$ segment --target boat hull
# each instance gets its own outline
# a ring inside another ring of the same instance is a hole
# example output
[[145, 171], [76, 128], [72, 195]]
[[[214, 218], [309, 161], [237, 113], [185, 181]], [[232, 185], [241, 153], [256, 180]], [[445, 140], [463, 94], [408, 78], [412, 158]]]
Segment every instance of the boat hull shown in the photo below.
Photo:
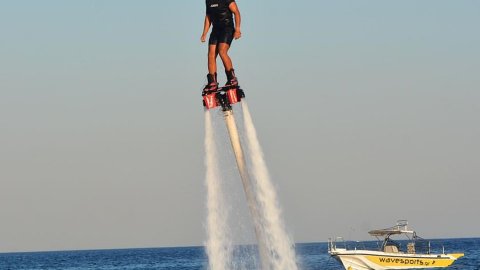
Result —
[[437, 268], [450, 266], [455, 260], [464, 255], [460, 253], [456, 254], [417, 254], [395, 253], [388, 253], [376, 251], [362, 250], [349, 251], [345, 250], [346, 251], [335, 251], [331, 252], [331, 255], [342, 263], [346, 270], [364, 270], [403, 269], [414, 269]]

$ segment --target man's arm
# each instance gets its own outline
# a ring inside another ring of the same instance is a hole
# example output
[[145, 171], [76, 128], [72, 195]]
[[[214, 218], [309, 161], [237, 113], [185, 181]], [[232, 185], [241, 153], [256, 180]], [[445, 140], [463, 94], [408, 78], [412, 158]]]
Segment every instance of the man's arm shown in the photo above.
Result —
[[231, 2], [229, 6], [230, 11], [234, 14], [235, 20], [235, 30], [234, 37], [235, 39], [239, 39], [241, 36], [241, 17], [239, 9], [236, 3], [235, 2]]
[[209, 16], [207, 15], [205, 16], [204, 27], [203, 32], [201, 38], [201, 42], [205, 42], [206, 41], [206, 37], [208, 33], [209, 29], [211, 25], [211, 21]]

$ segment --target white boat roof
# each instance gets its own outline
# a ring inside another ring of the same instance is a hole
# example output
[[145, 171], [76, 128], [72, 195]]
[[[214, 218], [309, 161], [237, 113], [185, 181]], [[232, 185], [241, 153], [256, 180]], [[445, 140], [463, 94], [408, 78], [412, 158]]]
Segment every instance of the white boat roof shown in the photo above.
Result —
[[407, 229], [408, 221], [406, 220], [399, 220], [398, 222], [397, 220], [397, 225], [389, 228], [384, 229], [380, 229], [369, 231], [368, 233], [373, 236], [385, 236], [399, 234], [415, 234], [415, 231]]
[[373, 236], [382, 236], [398, 234], [414, 234], [415, 232], [416, 231], [408, 230], [404, 230], [386, 229], [378, 229], [380, 230], [375, 230], [369, 231], [369, 234]]

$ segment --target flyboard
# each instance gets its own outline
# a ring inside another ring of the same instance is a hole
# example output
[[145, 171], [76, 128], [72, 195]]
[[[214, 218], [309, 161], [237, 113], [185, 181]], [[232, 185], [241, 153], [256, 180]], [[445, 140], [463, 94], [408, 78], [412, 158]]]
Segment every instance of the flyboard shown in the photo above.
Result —
[[255, 195], [248, 171], [245, 159], [232, 108], [233, 104], [240, 103], [245, 96], [244, 91], [238, 86], [225, 86], [216, 91], [203, 91], [202, 95], [204, 108], [208, 110], [220, 107], [224, 114], [224, 118], [230, 138], [231, 143], [236, 160], [246, 197], [249, 210], [254, 222], [255, 232], [257, 240], [262, 269], [269, 269], [268, 254], [266, 243], [264, 242], [265, 236], [260, 223], [260, 214], [258, 209]]

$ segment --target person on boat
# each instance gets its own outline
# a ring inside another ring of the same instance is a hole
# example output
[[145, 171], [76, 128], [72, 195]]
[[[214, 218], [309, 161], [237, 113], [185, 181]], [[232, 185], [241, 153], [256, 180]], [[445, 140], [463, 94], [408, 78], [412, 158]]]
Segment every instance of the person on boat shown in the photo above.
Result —
[[201, 36], [201, 42], [205, 42], [210, 26], [213, 25], [213, 28], [209, 38], [208, 55], [208, 73], [207, 78], [208, 82], [203, 91], [218, 91], [217, 70], [216, 59], [219, 54], [223, 63], [227, 79], [226, 86], [238, 86], [238, 81], [236, 77], [231, 58], [228, 54], [233, 39], [239, 39], [241, 36], [241, 19], [240, 12], [235, 0], [206, 0], [206, 13], [203, 32]]

